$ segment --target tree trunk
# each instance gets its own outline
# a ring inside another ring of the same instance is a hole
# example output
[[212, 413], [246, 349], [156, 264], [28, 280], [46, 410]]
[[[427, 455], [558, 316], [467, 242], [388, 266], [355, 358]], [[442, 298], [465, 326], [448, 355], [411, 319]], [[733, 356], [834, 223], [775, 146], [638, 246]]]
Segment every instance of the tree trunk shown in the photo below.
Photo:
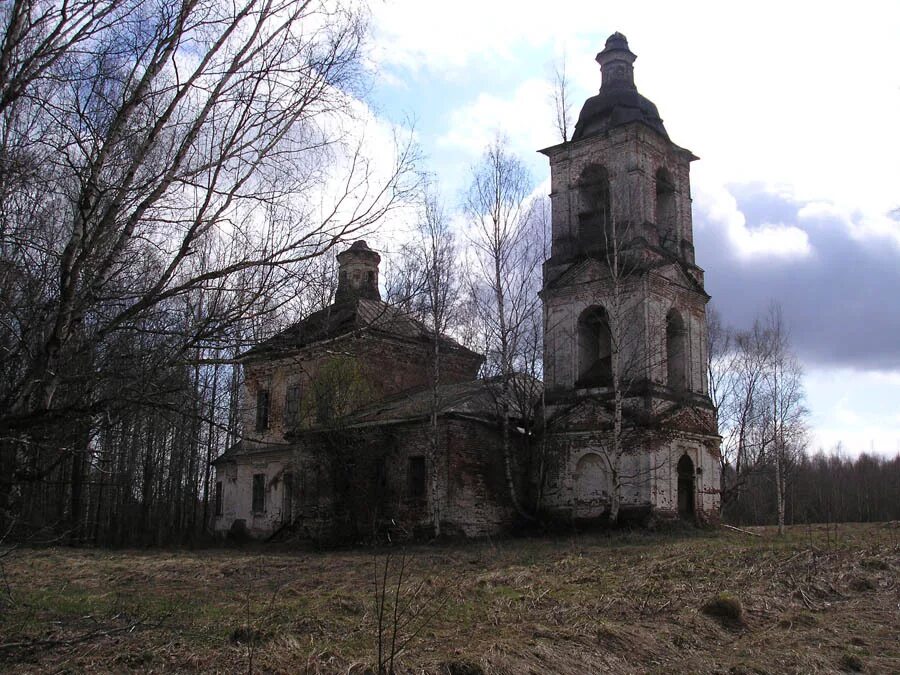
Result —
[[438, 470], [437, 466], [438, 452], [438, 418], [439, 396], [438, 389], [439, 385], [440, 359], [438, 321], [437, 317], [434, 317], [435, 325], [433, 340], [433, 363], [432, 386], [432, 399], [430, 420], [431, 434], [429, 448], [430, 452], [431, 488], [430, 508], [435, 537], [441, 536], [438, 482]]
[[785, 499], [784, 481], [782, 473], [782, 459], [780, 455], [775, 458], [776, 493], [778, 534], [783, 536], [785, 529]]

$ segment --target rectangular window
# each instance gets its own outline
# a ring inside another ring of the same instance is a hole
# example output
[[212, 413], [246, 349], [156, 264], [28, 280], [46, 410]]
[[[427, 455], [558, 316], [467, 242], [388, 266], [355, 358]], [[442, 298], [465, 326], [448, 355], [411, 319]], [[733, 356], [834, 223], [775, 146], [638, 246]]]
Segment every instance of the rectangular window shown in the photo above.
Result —
[[285, 424], [289, 426], [295, 426], [299, 421], [300, 405], [301, 387], [298, 385], [292, 385], [287, 387], [285, 401]]
[[407, 496], [411, 499], [424, 499], [426, 490], [426, 469], [425, 458], [421, 456], [408, 457], [407, 488]]
[[294, 477], [292, 472], [285, 472], [283, 476], [283, 494], [282, 517], [283, 522], [288, 523], [293, 520], [293, 507], [294, 485]]
[[269, 391], [265, 389], [260, 389], [257, 393], [256, 418], [256, 431], [266, 431], [269, 427]]
[[215, 515], [219, 516], [223, 515], [223, 484], [220, 480], [215, 483], [214, 506], [215, 504]]
[[303, 504], [308, 505], [316, 505], [318, 501], [318, 473], [315, 467], [308, 467], [301, 476], [302, 481], [301, 494]]
[[387, 486], [387, 472], [384, 458], [382, 457], [376, 459], [374, 463], [373, 480], [373, 485], [376, 495], [382, 495], [386, 492]]
[[263, 513], [266, 511], [265, 498], [265, 474], [253, 474], [252, 491], [252, 511], [255, 513]]

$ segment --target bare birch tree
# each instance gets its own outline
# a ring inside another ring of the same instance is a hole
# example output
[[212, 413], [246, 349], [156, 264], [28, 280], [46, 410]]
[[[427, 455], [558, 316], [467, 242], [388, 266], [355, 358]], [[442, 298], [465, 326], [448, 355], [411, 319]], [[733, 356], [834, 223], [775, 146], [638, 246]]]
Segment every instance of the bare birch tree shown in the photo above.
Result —
[[435, 536], [440, 536], [440, 521], [437, 466], [439, 442], [438, 415], [440, 411], [439, 387], [442, 382], [442, 365], [441, 358], [444, 336], [454, 319], [459, 289], [459, 281], [456, 264], [456, 244], [454, 235], [450, 229], [444, 209], [434, 192], [427, 193], [419, 226], [420, 248], [425, 275], [425, 292], [427, 324], [432, 332], [432, 342], [431, 387], [432, 395], [430, 415], [430, 462], [431, 508]]
[[755, 321], [751, 329], [736, 333], [720, 325], [714, 313], [710, 329], [710, 390], [717, 413], [720, 432], [724, 438], [721, 447], [722, 483], [722, 502], [725, 513], [739, 496], [750, 476], [762, 466], [766, 457], [767, 439], [763, 429], [766, 418], [766, 396], [765, 379], [773, 354], [772, 335], [761, 320]]
[[767, 426], [768, 433], [769, 461], [773, 465], [778, 533], [783, 536], [785, 524], [785, 502], [790, 469], [794, 462], [805, 449], [806, 421], [807, 411], [804, 404], [805, 396], [802, 379], [802, 368], [789, 347], [789, 338], [780, 306], [774, 303], [769, 309], [766, 318], [766, 327], [770, 337], [772, 348], [768, 367], [765, 375], [769, 413]]
[[469, 282], [469, 290], [484, 329], [489, 372], [495, 372], [500, 379], [498, 398], [506, 479], [513, 506], [520, 515], [529, 516], [517, 491], [511, 435], [511, 418], [513, 410], [516, 360], [522, 346], [525, 327], [536, 308], [536, 275], [543, 253], [529, 236], [532, 204], [529, 199], [532, 187], [530, 176], [521, 161], [509, 152], [503, 139], [496, 139], [486, 150], [480, 162], [474, 167], [472, 179], [464, 204], [464, 211], [471, 229], [470, 241], [473, 252], [473, 274]]
[[749, 330], [736, 332], [723, 328], [716, 323], [711, 324], [710, 388], [713, 393], [722, 437], [723, 508], [727, 516], [731, 506], [741, 500], [743, 492], [758, 475], [772, 471], [776, 498], [776, 521], [782, 531], [784, 524], [784, 507], [790, 469], [806, 444], [806, 414], [801, 367], [792, 352], [780, 307], [774, 303], [765, 315], [756, 319]]
[[458, 253], [456, 239], [450, 227], [446, 211], [433, 185], [425, 193], [413, 239], [401, 249], [399, 262], [392, 269], [389, 285], [389, 301], [402, 308], [426, 325], [431, 334], [432, 346], [429, 379], [431, 392], [428, 464], [430, 491], [429, 505], [435, 536], [441, 536], [440, 525], [438, 463], [440, 437], [438, 423], [441, 408], [440, 387], [444, 382], [442, 356], [446, 349], [445, 337], [456, 320], [461, 282], [457, 259]]

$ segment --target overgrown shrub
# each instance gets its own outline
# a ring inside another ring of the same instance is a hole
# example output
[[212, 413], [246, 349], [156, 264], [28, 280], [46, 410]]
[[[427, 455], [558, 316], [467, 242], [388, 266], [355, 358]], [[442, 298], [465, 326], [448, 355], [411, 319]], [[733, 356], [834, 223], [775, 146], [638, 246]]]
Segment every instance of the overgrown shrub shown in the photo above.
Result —
[[743, 606], [739, 598], [732, 594], [727, 592], [720, 592], [715, 596], [704, 604], [702, 608], [703, 613], [717, 619], [724, 625], [728, 627], [741, 627], [745, 625]]

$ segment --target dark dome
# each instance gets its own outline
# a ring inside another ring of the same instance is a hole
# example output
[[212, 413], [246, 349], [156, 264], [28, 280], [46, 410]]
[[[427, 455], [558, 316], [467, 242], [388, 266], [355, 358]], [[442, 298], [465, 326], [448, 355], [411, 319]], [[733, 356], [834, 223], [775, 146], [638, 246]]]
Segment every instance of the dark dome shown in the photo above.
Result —
[[615, 32], [606, 39], [605, 46], [606, 50], [615, 49], [623, 49], [628, 50], [627, 38], [621, 32]]
[[603, 133], [609, 129], [634, 121], [643, 122], [667, 138], [668, 136], [655, 104], [634, 89], [626, 88], [611, 88], [607, 90], [601, 89], [599, 94], [587, 99], [580, 113], [572, 138], [574, 140]]
[[599, 53], [596, 58], [601, 67], [602, 75], [602, 83], [599, 93], [586, 101], [581, 111], [572, 137], [573, 141], [603, 133], [612, 128], [632, 122], [642, 122], [667, 138], [667, 133], [655, 105], [639, 93], [634, 83], [633, 64], [637, 56], [630, 51], [626, 37], [622, 33], [614, 32], [606, 41], [604, 50]]

